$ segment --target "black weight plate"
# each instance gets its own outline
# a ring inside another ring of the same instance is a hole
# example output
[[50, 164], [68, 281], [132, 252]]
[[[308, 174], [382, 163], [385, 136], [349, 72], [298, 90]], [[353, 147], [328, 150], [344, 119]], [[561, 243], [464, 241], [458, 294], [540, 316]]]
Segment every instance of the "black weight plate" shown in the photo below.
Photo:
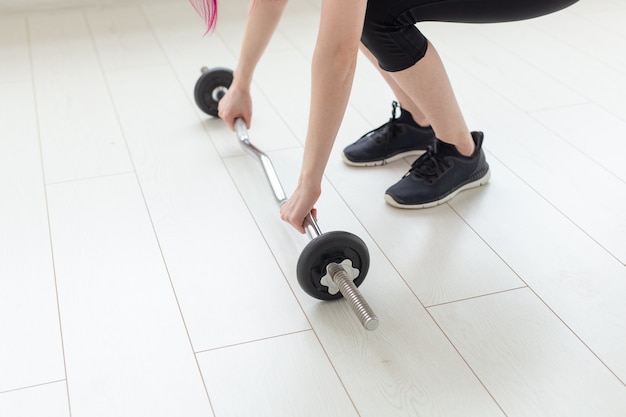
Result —
[[232, 70], [225, 68], [214, 68], [202, 74], [195, 84], [194, 93], [195, 102], [200, 109], [205, 113], [218, 118], [218, 100], [216, 100], [213, 93], [216, 88], [222, 87], [229, 88], [233, 79], [233, 74]]
[[327, 265], [334, 262], [338, 264], [346, 259], [350, 259], [354, 268], [359, 269], [359, 276], [353, 281], [357, 287], [364, 281], [369, 267], [369, 252], [364, 242], [356, 235], [342, 231], [331, 231], [311, 240], [301, 253], [297, 265], [297, 276], [299, 284], [306, 293], [315, 298], [323, 300], [333, 300], [343, 297], [340, 292], [334, 295], [330, 294], [327, 287], [321, 283], [322, 277], [327, 274]]

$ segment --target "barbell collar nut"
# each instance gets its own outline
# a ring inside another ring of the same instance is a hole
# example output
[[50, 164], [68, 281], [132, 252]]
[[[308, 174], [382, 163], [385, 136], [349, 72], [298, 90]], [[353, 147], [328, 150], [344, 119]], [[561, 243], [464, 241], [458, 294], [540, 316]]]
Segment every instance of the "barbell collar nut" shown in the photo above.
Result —
[[349, 303], [352, 309], [355, 313], [363, 326], [366, 330], [371, 331], [375, 330], [379, 324], [378, 318], [360, 292], [345, 270], [341, 265], [334, 263], [330, 263], [327, 267], [328, 272], [344, 297]]

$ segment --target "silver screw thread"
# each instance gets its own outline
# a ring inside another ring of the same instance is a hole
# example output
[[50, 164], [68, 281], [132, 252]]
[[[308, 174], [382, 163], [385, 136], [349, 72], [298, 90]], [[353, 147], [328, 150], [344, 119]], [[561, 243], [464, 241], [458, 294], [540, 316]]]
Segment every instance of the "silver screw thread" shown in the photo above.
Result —
[[373, 331], [378, 327], [379, 322], [378, 318], [369, 305], [365, 300], [354, 283], [350, 278], [342, 266], [335, 263], [332, 263], [328, 265], [327, 269], [342, 295], [347, 300], [363, 326], [366, 330]]

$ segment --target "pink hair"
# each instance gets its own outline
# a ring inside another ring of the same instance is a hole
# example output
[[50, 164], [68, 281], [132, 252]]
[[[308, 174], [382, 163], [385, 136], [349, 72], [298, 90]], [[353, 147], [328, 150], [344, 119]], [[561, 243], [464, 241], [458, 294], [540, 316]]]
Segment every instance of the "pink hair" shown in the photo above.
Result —
[[205, 34], [213, 30], [215, 27], [217, 19], [217, 0], [189, 0], [192, 6], [196, 11], [204, 20], [207, 29]]
[[[190, 4], [203, 19], [205, 23], [207, 29], [205, 35], [214, 29], [217, 21], [217, 0], [189, 0]], [[251, 10], [256, 5], [257, 0], [253, 0], [251, 3]], [[274, 1], [280, 1], [278, 0], [271, 0]]]

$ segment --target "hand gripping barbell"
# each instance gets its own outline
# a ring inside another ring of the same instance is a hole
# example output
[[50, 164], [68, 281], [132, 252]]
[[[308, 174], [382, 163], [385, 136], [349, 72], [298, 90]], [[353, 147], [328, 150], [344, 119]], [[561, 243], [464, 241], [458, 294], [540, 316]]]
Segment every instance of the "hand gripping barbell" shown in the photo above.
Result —
[[[309, 213], [303, 224], [311, 239], [302, 252], [297, 263], [297, 279], [303, 290], [312, 297], [323, 300], [334, 300], [342, 297], [346, 298], [365, 329], [374, 331], [378, 326], [378, 319], [357, 288], [364, 280], [369, 267], [369, 252], [364, 242], [356, 235], [343, 231], [335, 231], [322, 233], [313, 214]], [[196, 83], [194, 91], [195, 102], [202, 111], [214, 117], [218, 117], [218, 102], [226, 93], [232, 82], [233, 74], [231, 70], [226, 68], [215, 68], [210, 70], [204, 66], [201, 70], [202, 74]], [[287, 198], [271, 161], [268, 156], [250, 142], [245, 123], [242, 119], [235, 119], [235, 129], [240, 145], [261, 164], [271, 187], [275, 198], [279, 205], [285, 204]]]

